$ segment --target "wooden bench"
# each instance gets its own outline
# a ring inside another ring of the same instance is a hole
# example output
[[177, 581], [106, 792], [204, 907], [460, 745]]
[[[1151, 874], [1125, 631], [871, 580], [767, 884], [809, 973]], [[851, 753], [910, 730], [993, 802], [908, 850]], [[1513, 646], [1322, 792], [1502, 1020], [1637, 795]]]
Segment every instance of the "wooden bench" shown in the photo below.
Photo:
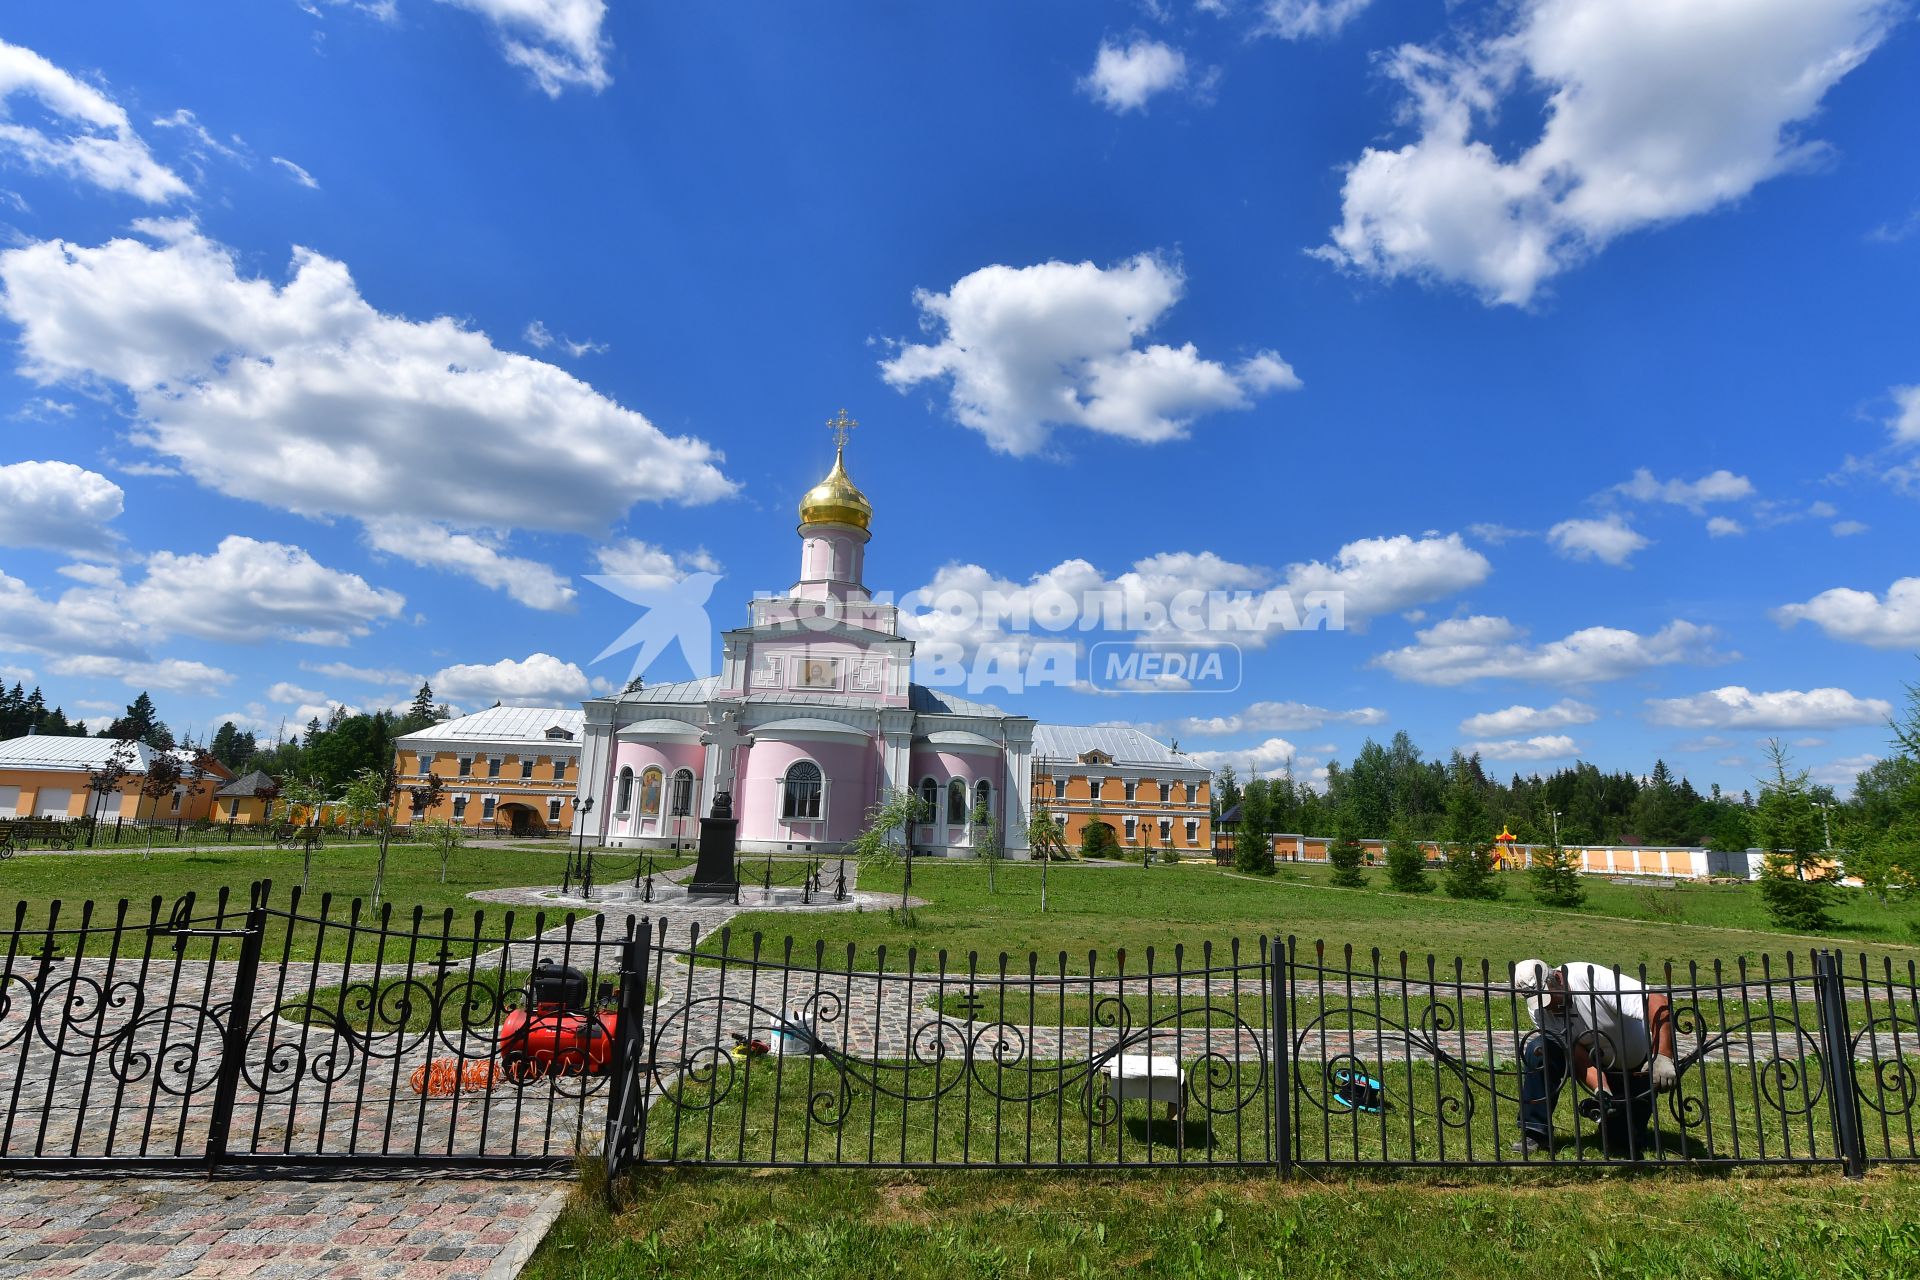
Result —
[[76, 848], [82, 832], [82, 822], [47, 818], [20, 818], [3, 824], [7, 838], [14, 848], [25, 848], [37, 841], [50, 848], [58, 847], [70, 850]]

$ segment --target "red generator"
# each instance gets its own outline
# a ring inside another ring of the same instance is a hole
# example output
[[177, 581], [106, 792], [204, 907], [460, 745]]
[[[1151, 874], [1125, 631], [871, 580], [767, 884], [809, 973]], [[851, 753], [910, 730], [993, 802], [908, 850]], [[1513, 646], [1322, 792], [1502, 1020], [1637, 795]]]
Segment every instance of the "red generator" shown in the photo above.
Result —
[[600, 1074], [608, 1069], [618, 1020], [615, 1012], [589, 1010], [587, 998], [587, 979], [578, 969], [544, 960], [534, 967], [528, 982], [529, 1007], [512, 1011], [499, 1030], [499, 1056], [503, 1073], [514, 1082], [534, 1081], [554, 1072], [571, 1076]]

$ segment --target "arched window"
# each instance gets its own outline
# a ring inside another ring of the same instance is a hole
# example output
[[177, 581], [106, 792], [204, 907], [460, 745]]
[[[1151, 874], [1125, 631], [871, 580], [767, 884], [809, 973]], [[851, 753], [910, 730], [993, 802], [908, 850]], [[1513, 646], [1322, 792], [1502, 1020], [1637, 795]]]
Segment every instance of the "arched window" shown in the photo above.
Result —
[[988, 780], [982, 779], [975, 784], [975, 796], [974, 813], [982, 816], [984, 820], [992, 818], [991, 797], [992, 788]]
[[823, 786], [823, 776], [818, 766], [810, 761], [801, 760], [790, 765], [783, 780], [782, 818], [789, 820], [814, 820], [820, 817]]
[[968, 818], [967, 803], [968, 791], [965, 779], [955, 778], [949, 781], [947, 792], [947, 822], [952, 825], [964, 824]]
[[936, 820], [938, 812], [939, 788], [937, 783], [932, 777], [922, 779], [919, 790], [919, 796], [924, 814], [922, 821], [930, 823]]
[[657, 817], [660, 813], [664, 775], [661, 769], [654, 767], [648, 767], [641, 773], [641, 816], [646, 817]]
[[616, 811], [622, 813], [630, 812], [631, 807], [634, 775], [631, 767], [622, 767], [618, 776], [618, 783], [616, 797]]
[[671, 797], [671, 813], [675, 816], [685, 816], [691, 813], [693, 802], [693, 787], [694, 779], [691, 770], [682, 768], [674, 776]]

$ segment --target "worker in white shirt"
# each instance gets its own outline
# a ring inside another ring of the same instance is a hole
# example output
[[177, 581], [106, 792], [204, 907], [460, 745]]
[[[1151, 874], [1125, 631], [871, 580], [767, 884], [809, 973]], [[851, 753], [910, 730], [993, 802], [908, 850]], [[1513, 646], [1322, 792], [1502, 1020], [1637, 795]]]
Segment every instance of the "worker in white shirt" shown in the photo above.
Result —
[[1639, 1159], [1650, 1141], [1656, 1094], [1671, 1093], [1678, 1085], [1670, 998], [1609, 966], [1574, 961], [1555, 969], [1537, 958], [1516, 965], [1513, 982], [1537, 1030], [1522, 1043], [1523, 1074], [1519, 1123], [1521, 1135], [1511, 1149], [1520, 1156], [1552, 1155], [1552, 1117], [1563, 1083], [1575, 1072], [1593, 1095], [1583, 1112], [1600, 1120], [1604, 1150], [1609, 1156]]

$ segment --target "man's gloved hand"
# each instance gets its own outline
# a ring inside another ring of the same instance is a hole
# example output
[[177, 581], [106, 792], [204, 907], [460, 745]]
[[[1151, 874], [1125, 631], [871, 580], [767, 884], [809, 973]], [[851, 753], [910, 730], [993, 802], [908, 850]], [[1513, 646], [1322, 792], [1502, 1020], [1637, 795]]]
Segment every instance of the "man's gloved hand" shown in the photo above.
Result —
[[1649, 1074], [1651, 1086], [1655, 1093], [1664, 1094], [1674, 1091], [1678, 1085], [1678, 1071], [1673, 1058], [1664, 1054], [1654, 1056], [1650, 1065]]

